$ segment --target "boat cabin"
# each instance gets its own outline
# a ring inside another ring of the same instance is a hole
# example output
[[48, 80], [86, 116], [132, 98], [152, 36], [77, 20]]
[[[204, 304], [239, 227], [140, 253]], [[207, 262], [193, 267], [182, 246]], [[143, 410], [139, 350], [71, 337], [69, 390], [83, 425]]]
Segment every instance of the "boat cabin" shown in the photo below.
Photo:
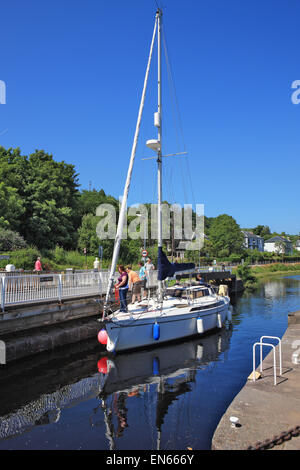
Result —
[[185, 299], [199, 299], [199, 298], [211, 295], [210, 289], [205, 286], [201, 286], [189, 287], [179, 286], [175, 285], [166, 289], [166, 294], [171, 297], [173, 297]]

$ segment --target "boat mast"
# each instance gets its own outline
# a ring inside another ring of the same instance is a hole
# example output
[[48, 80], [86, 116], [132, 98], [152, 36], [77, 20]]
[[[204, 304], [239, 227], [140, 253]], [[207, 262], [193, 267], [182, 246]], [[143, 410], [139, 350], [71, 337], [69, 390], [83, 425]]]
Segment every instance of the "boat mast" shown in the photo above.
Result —
[[[158, 39], [157, 43], [158, 49], [158, 124], [158, 138], [159, 146], [157, 151], [158, 177], [158, 248], [162, 246], [162, 99], [161, 66], [161, 39], [162, 17], [162, 10], [158, 9], [157, 13], [158, 31]], [[158, 280], [158, 299], [159, 303], [162, 303], [163, 297], [162, 281]]]
[[149, 73], [152, 55], [158, 20], [158, 15], [156, 14], [155, 22], [147, 67], [145, 76], [143, 90], [139, 110], [136, 127], [132, 148], [129, 166], [125, 185], [119, 217], [117, 230], [110, 273], [107, 289], [105, 302], [104, 306], [103, 317], [107, 314], [110, 297], [110, 295], [114, 281], [114, 279], [121, 242], [127, 207], [127, 202], [133, 167], [139, 133], [140, 126], [144, 104]]

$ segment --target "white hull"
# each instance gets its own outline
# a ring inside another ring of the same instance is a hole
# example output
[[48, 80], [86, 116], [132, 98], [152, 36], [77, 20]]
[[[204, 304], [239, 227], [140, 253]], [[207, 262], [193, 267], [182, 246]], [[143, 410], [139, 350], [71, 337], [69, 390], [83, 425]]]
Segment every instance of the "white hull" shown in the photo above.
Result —
[[[109, 352], [115, 351], [116, 352], [149, 346], [156, 346], [160, 344], [196, 335], [203, 334], [211, 330], [222, 327], [228, 316], [229, 302], [229, 298], [225, 297], [220, 301], [218, 306], [202, 308], [197, 311], [197, 307], [192, 305], [187, 308], [163, 308], [162, 312], [158, 310], [135, 315], [122, 315], [125, 317], [118, 315], [107, 321], [106, 328], [108, 337], [107, 348]], [[159, 326], [159, 339], [154, 339], [153, 334], [153, 326], [156, 322]]]

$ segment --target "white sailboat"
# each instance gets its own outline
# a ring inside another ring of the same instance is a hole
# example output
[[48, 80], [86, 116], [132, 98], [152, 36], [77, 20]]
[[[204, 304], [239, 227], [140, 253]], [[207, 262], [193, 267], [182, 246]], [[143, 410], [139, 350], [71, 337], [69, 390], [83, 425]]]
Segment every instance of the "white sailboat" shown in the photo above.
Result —
[[[162, 125], [161, 114], [162, 110], [161, 87], [161, 44], [162, 12], [159, 8], [156, 13], [154, 29], [136, 128], [120, 212], [116, 237], [102, 320], [105, 322], [106, 338], [106, 347], [108, 351], [115, 352], [150, 346], [204, 333], [215, 328], [221, 328], [229, 315], [229, 297], [217, 295], [212, 288], [205, 286], [180, 287], [168, 289], [164, 289], [164, 280], [177, 272], [187, 268], [192, 270], [195, 265], [171, 264], [162, 250]], [[137, 305], [129, 305], [128, 312], [117, 311], [112, 313], [110, 309], [110, 300], [122, 237], [123, 227], [125, 220], [127, 201], [135, 155], [145, 97], [148, 78], [154, 44], [156, 34], [157, 32], [158, 64], [158, 108], [155, 114], [154, 123], [158, 130], [158, 138], [147, 141], [147, 146], [157, 153], [158, 173], [158, 254], [157, 295]]]

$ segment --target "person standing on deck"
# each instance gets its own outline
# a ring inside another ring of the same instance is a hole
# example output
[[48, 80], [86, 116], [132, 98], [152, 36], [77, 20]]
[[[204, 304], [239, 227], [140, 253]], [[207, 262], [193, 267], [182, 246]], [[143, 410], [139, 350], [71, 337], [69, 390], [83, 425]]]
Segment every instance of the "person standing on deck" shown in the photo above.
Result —
[[128, 274], [127, 274], [123, 265], [118, 266], [118, 270], [120, 274], [117, 284], [115, 284], [115, 288], [119, 290], [120, 302], [120, 312], [122, 312], [126, 313], [127, 311], [127, 302], [128, 282]]
[[152, 262], [150, 258], [148, 258], [146, 263], [145, 266], [145, 270], [147, 278], [149, 277], [149, 272], [155, 269], [154, 264], [153, 266]]
[[139, 277], [141, 281], [141, 284], [142, 292], [141, 292], [143, 300], [145, 298], [146, 286], [146, 273], [145, 266], [143, 263], [139, 262]]
[[136, 272], [132, 270], [131, 265], [126, 268], [127, 275], [128, 273], [129, 283], [129, 289], [132, 289], [132, 303], [135, 303], [136, 296], [139, 303], [141, 300], [141, 284], [142, 284], [139, 276]]
[[148, 287], [147, 291], [149, 290], [150, 280], [150, 274], [155, 268], [153, 264], [152, 263], [151, 258], [148, 258], [146, 263], [145, 266], [145, 270], [147, 283]]

